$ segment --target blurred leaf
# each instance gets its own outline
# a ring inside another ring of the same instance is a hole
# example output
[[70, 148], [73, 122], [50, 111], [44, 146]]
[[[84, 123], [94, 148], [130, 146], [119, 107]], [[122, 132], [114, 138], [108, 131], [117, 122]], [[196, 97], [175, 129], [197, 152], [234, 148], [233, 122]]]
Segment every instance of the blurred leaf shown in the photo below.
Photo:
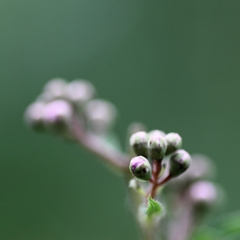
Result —
[[192, 239], [193, 240], [210, 240], [214, 239], [221, 240], [239, 240], [240, 238], [240, 211], [236, 213], [230, 214], [222, 217], [215, 222], [214, 227], [215, 228], [207, 227], [202, 229], [198, 232], [196, 233]]
[[201, 230], [196, 233], [192, 239], [193, 240], [211, 240], [216, 239], [220, 240], [221, 234], [218, 229], [216, 229], [208, 227], [208, 228], [201, 229]]
[[220, 229], [222, 233], [222, 237], [224, 237], [224, 239], [234, 239], [239, 240], [240, 238], [240, 212], [236, 212], [223, 217], [219, 220], [218, 219], [217, 225], [219, 229]]
[[153, 215], [158, 214], [159, 216], [162, 212], [162, 208], [160, 204], [160, 203], [155, 200], [151, 198], [151, 196], [148, 197], [148, 202], [147, 211], [146, 211], [148, 219], [150, 219]]

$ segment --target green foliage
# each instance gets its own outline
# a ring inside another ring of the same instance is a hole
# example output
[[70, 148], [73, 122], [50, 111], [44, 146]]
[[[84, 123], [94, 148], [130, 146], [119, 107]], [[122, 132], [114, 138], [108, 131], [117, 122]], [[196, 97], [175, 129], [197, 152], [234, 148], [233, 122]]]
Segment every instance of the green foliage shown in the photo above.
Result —
[[149, 196], [148, 199], [148, 204], [146, 212], [148, 219], [150, 219], [153, 217], [151, 216], [158, 215], [160, 216], [163, 211], [162, 207], [160, 203]]
[[239, 240], [240, 238], [240, 212], [236, 212], [238, 213], [231, 214], [223, 217], [214, 224], [214, 227], [206, 227], [197, 232], [197, 233], [192, 240], [210, 240], [214, 239], [221, 240]]

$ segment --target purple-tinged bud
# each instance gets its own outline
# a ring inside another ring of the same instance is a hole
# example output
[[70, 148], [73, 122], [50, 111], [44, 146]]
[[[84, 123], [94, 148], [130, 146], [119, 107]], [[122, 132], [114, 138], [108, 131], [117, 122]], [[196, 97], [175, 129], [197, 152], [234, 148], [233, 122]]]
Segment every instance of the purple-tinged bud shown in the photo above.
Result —
[[150, 139], [152, 137], [155, 136], [165, 137], [166, 134], [164, 134], [166, 133], [160, 130], [153, 130], [149, 132], [148, 133]]
[[33, 129], [38, 131], [42, 131], [44, 130], [44, 126], [43, 122], [42, 115], [45, 105], [44, 103], [40, 102], [35, 102], [28, 106], [28, 107], [25, 112], [25, 120], [29, 126], [33, 128]]
[[149, 156], [152, 158], [150, 159], [158, 160], [162, 160], [164, 158], [167, 148], [167, 142], [164, 137], [163, 137], [156, 135], [152, 137], [151, 137], [148, 142]]
[[138, 179], [147, 181], [151, 179], [151, 166], [148, 160], [142, 156], [138, 156], [133, 158], [132, 159], [130, 162], [129, 168], [133, 175]]
[[85, 80], [75, 80], [67, 84], [64, 90], [64, 97], [71, 102], [81, 106], [82, 105], [91, 99], [92, 99], [95, 93], [95, 90], [93, 86], [89, 81]]
[[73, 112], [72, 109], [71, 105], [67, 102], [63, 100], [55, 100], [45, 105], [45, 107], [43, 111], [43, 119], [44, 123], [49, 129], [50, 130], [59, 131], [67, 129], [71, 121]]
[[170, 154], [179, 149], [181, 149], [182, 145], [182, 140], [181, 136], [177, 133], [168, 133], [165, 137], [167, 141], [168, 146], [167, 147], [166, 155]]
[[46, 99], [46, 101], [50, 101], [55, 99], [62, 98], [63, 96], [64, 90], [67, 83], [66, 82], [66, 81], [60, 78], [55, 78], [51, 80], [45, 85], [43, 94], [39, 96], [42, 100]]
[[212, 205], [215, 204], [218, 197], [218, 193], [217, 188], [213, 183], [206, 181], [199, 181], [192, 184], [189, 189], [189, 197], [194, 204], [203, 206], [207, 207]]
[[136, 155], [140, 155], [146, 157], [148, 157], [148, 134], [146, 132], [142, 131], [141, 131], [133, 134], [130, 138], [130, 145], [135, 153]]
[[187, 170], [191, 162], [191, 158], [189, 154], [189, 153], [184, 150], [181, 149], [176, 151], [171, 155], [169, 165], [169, 173], [171, 177], [176, 177], [178, 176]]
[[107, 132], [113, 125], [115, 121], [117, 113], [117, 111], [114, 105], [110, 102], [105, 100], [95, 99], [87, 103], [85, 107], [85, 113], [88, 121], [89, 121], [91, 129], [95, 132], [99, 134], [103, 134]]

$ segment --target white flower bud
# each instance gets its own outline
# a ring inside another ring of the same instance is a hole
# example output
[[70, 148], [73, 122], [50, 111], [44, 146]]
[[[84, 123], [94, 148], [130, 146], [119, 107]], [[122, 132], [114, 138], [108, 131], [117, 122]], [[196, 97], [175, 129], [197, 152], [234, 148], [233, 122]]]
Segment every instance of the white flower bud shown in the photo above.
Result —
[[65, 130], [69, 125], [71, 121], [72, 117], [72, 109], [71, 105], [67, 102], [63, 100], [55, 100], [45, 105], [43, 112], [43, 119], [44, 123], [49, 129], [50, 130], [58, 131]]
[[176, 177], [178, 176], [187, 170], [191, 162], [191, 158], [189, 154], [189, 153], [184, 150], [181, 149], [174, 152], [171, 156], [169, 162], [170, 160], [169, 169], [169, 173], [171, 177]]
[[194, 202], [196, 204], [207, 205], [209, 206], [216, 203], [216, 202], [218, 195], [216, 186], [212, 183], [207, 181], [200, 181], [193, 183], [190, 187], [189, 192], [189, 196], [193, 203]]
[[66, 82], [66, 81], [60, 78], [55, 78], [51, 80], [45, 85], [43, 94], [41, 95], [40, 96], [41, 99], [46, 99], [46, 101], [50, 101], [56, 99], [61, 98], [63, 97], [64, 89], [67, 83]]
[[96, 100], [92, 100], [86, 104], [85, 109], [85, 113], [88, 120], [93, 131], [99, 134], [101, 134], [105, 133], [112, 127], [116, 117], [117, 113], [115, 106], [111, 103], [107, 101], [98, 99], [94, 99]]
[[164, 134], [166, 133], [160, 130], [153, 130], [149, 132], [148, 133], [150, 139], [152, 137], [155, 136], [165, 137], [166, 134]]
[[64, 90], [64, 97], [71, 102], [81, 106], [83, 104], [92, 99], [95, 93], [95, 90], [93, 86], [89, 81], [85, 80], [75, 80], [67, 84]]
[[39, 131], [44, 130], [44, 126], [42, 117], [44, 106], [45, 108], [45, 104], [41, 102], [35, 102], [28, 106], [28, 107], [25, 112], [25, 120], [29, 126], [33, 128], [34, 130], [38, 130]]
[[170, 154], [179, 149], [182, 147], [182, 140], [181, 136], [177, 133], [168, 133], [165, 137], [167, 141], [168, 146], [167, 147], [166, 155]]
[[149, 152], [150, 157], [155, 160], [162, 160], [164, 158], [167, 148], [167, 142], [164, 137], [162, 137], [158, 135], [152, 135], [154, 136], [150, 138], [148, 142], [148, 146]]
[[140, 155], [146, 157], [148, 157], [148, 145], [147, 147], [148, 139], [148, 134], [146, 132], [142, 131], [141, 131], [133, 134], [130, 138], [130, 145], [135, 153], [136, 155]]

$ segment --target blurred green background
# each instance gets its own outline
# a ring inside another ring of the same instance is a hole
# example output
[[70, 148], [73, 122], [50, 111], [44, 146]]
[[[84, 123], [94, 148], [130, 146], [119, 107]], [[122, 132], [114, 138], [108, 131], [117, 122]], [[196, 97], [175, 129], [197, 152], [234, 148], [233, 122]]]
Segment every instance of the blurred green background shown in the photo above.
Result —
[[182, 135], [185, 147], [190, 153], [201, 152], [213, 158], [218, 168], [217, 181], [226, 189], [228, 205], [222, 212], [238, 210], [240, 197], [239, 182], [240, 130], [239, 126], [240, 118], [239, 108], [240, 78], [240, 1], [208, 0], [197, 1], [189, 0], [138, 1], [134, 0], [111, 1], [83, 0], [58, 1], [48, 0], [37, 1], [23, 0], [1, 0], [0, 5], [0, 110], [1, 133], [0, 142], [0, 240], [104, 240], [108, 239], [121, 240], [137, 239], [138, 234], [131, 215], [126, 206], [126, 195], [122, 179], [115, 176], [93, 156], [73, 145], [50, 136], [36, 133], [27, 128], [23, 121], [23, 112], [40, 92], [44, 84], [51, 78], [62, 77], [67, 79], [84, 78], [90, 80], [97, 88], [99, 96], [113, 102], [119, 110], [119, 121], [116, 129], [124, 145], [127, 126], [133, 121], [141, 121], [151, 129], [158, 128], [167, 132], [176, 131]]

